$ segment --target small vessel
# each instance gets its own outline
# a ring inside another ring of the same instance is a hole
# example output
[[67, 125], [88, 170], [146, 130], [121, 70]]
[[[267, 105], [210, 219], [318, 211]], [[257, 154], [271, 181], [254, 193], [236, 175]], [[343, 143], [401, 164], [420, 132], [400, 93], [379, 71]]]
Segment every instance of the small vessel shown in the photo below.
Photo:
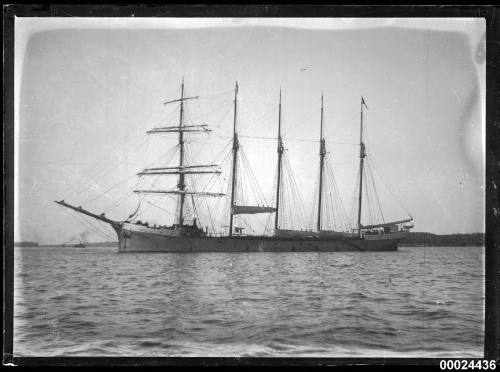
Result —
[[85, 248], [86, 246], [79, 238], [79, 242], [77, 243], [74, 242], [74, 240], [62, 243], [61, 246], [64, 247], [82, 248]]
[[[319, 147], [319, 178], [316, 205], [316, 229], [299, 228], [284, 228], [284, 197], [289, 194], [296, 195], [296, 201], [300, 201], [300, 195], [291, 191], [294, 182], [285, 181], [283, 169], [286, 164], [283, 155], [285, 150], [281, 130], [281, 91], [280, 89], [277, 146], [277, 172], [274, 205], [253, 205], [244, 202], [242, 194], [242, 182], [239, 176], [240, 168], [246, 163], [245, 158], [241, 159], [237, 118], [238, 110], [238, 84], [235, 84], [233, 106], [233, 133], [231, 143], [231, 161], [228, 193], [230, 197], [227, 225], [221, 226], [226, 229], [224, 233], [208, 232], [208, 226], [199, 224], [197, 198], [223, 198], [225, 193], [206, 190], [196, 190], [196, 181], [187, 182], [188, 177], [208, 175], [220, 175], [221, 171], [216, 164], [188, 164], [185, 149], [185, 136], [211, 132], [207, 124], [195, 125], [185, 125], [184, 120], [184, 112], [187, 101], [197, 100], [198, 96], [185, 97], [184, 92], [184, 81], [182, 81], [180, 98], [165, 102], [164, 104], [179, 103], [179, 125], [158, 127], [148, 130], [148, 134], [174, 134], [178, 136], [179, 161], [177, 166], [159, 166], [142, 169], [138, 176], [143, 178], [177, 176], [177, 184], [172, 189], [161, 189], [155, 188], [134, 190], [135, 194], [162, 196], [173, 195], [178, 199], [174, 224], [159, 226], [135, 219], [139, 206], [127, 219], [120, 221], [110, 219], [103, 213], [94, 213], [61, 200], [55, 203], [80, 213], [109, 224], [117, 234], [119, 243], [119, 252], [270, 252], [319, 251], [323, 252], [346, 251], [396, 251], [398, 243], [407, 235], [412, 227], [413, 217], [367, 224], [362, 224], [363, 192], [363, 179], [365, 168], [366, 149], [363, 136], [363, 116], [366, 105], [365, 100], [361, 96], [360, 119], [360, 135], [359, 174], [357, 202], [357, 224], [353, 229], [341, 231], [324, 229], [323, 215], [328, 208], [333, 209], [328, 203], [331, 199], [332, 193], [325, 193], [325, 187], [333, 180], [328, 174], [325, 159], [327, 153], [323, 129], [323, 96], [321, 96], [321, 114]], [[274, 228], [267, 234], [250, 235], [245, 233], [246, 228], [243, 223], [235, 224], [236, 217], [256, 214], [274, 214]], [[190, 201], [191, 221], [186, 216], [186, 203]], [[254, 180], [252, 187], [256, 188]]]
[[73, 244], [73, 247], [76, 248], [84, 248], [87, 246], [80, 240], [79, 239], [79, 243]]

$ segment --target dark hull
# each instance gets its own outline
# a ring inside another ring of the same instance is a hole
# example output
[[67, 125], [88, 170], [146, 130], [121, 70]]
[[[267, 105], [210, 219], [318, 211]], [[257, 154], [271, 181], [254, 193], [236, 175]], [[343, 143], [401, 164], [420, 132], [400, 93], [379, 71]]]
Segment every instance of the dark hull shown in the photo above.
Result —
[[405, 237], [401, 234], [394, 234], [394, 237], [386, 236], [376, 239], [338, 238], [283, 238], [260, 236], [214, 237], [196, 237], [180, 236], [144, 231], [136, 231], [123, 229], [118, 233], [119, 239], [119, 252], [316, 252], [367, 251], [396, 251], [398, 242]]

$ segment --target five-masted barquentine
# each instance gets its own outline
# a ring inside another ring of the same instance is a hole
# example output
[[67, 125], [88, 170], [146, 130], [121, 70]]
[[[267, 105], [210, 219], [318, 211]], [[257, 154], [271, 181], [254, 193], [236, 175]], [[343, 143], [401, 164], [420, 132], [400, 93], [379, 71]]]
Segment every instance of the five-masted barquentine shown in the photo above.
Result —
[[[175, 126], [160, 127], [149, 130], [148, 134], [161, 133], [173, 133], [178, 135], [179, 158], [178, 166], [144, 168], [138, 175], [142, 177], [175, 175], [178, 181], [176, 187], [170, 190], [154, 189], [133, 190], [138, 194], [151, 194], [155, 195], [176, 194], [178, 199], [176, 222], [169, 226], [158, 226], [131, 220], [133, 214], [123, 221], [117, 221], [110, 219], [103, 214], [96, 214], [61, 200], [58, 204], [111, 225], [118, 235], [119, 245], [119, 252], [192, 252], [271, 251], [275, 252], [306, 251], [386, 251], [397, 250], [397, 243], [407, 235], [412, 225], [413, 217], [390, 222], [366, 225], [362, 224], [364, 162], [366, 155], [365, 145], [363, 137], [363, 116], [366, 103], [361, 97], [361, 107], [359, 171], [359, 191], [357, 203], [357, 227], [348, 231], [323, 230], [322, 212], [324, 203], [325, 154], [327, 154], [323, 127], [323, 94], [321, 98], [320, 147], [319, 181], [318, 185], [316, 227], [315, 231], [303, 229], [285, 229], [281, 227], [280, 217], [283, 182], [283, 155], [285, 150], [282, 135], [282, 106], [280, 89], [277, 146], [277, 168], [275, 198], [275, 206], [247, 205], [239, 202], [237, 197], [239, 164], [238, 155], [240, 148], [237, 123], [238, 111], [238, 83], [234, 90], [234, 111], [232, 145], [232, 161], [231, 165], [229, 219], [227, 234], [212, 234], [194, 218], [189, 223], [184, 216], [186, 197], [190, 198], [194, 206], [196, 197], [223, 197], [224, 193], [192, 189], [186, 182], [186, 175], [221, 174], [216, 164], [195, 165], [187, 163], [185, 153], [185, 134], [191, 133], [210, 132], [207, 124], [195, 125], [185, 125], [184, 114], [186, 100], [195, 100], [199, 96], [185, 97], [184, 80], [181, 85], [181, 97], [163, 104], [179, 103], [179, 124]], [[262, 213], [275, 213], [273, 233], [266, 235], [245, 235], [242, 228], [235, 225], [235, 216]]]

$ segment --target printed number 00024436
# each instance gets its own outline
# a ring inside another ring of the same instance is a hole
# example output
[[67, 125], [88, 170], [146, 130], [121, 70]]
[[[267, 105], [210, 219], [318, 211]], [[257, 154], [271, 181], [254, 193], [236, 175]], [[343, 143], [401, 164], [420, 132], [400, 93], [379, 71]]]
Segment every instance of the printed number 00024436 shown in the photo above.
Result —
[[496, 370], [496, 364], [495, 360], [489, 360], [491, 361], [485, 360], [441, 360], [439, 364], [441, 370], [484, 370]]

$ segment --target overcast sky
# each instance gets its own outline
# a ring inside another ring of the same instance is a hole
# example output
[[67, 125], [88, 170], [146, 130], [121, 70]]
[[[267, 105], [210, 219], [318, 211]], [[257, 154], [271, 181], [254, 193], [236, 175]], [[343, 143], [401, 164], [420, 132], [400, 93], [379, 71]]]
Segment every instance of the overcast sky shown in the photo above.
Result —
[[[349, 211], [357, 176], [360, 96], [364, 95], [368, 108], [365, 119], [367, 153], [401, 199], [404, 209], [382, 185], [377, 186], [386, 218], [405, 218], [407, 209], [415, 219], [415, 230], [437, 233], [467, 233], [484, 231], [484, 167], [485, 25], [483, 19], [363, 19], [148, 19], [16, 18], [15, 88], [16, 98], [16, 192], [15, 239], [46, 243], [66, 241], [83, 233], [88, 228], [52, 201], [64, 199], [117, 219], [124, 219], [137, 207], [138, 197], [133, 195], [113, 209], [122, 196], [129, 194], [138, 180], [134, 174], [175, 144], [175, 140], [144, 135], [145, 131], [160, 124], [176, 125], [175, 107], [163, 107], [162, 101], [178, 98], [180, 83], [184, 76], [188, 95], [200, 95], [199, 101], [187, 105], [188, 122], [210, 124], [215, 132], [202, 138], [199, 159], [209, 164], [224, 148], [232, 133], [232, 93], [236, 79], [239, 85], [239, 134], [270, 138], [276, 135], [279, 88], [283, 89], [283, 121], [285, 146], [307, 212], [312, 209], [318, 165], [318, 145], [321, 92], [324, 96], [327, 149], [345, 207]], [[275, 140], [241, 137], [242, 145], [267, 200], [272, 201], [276, 155]], [[154, 223], [170, 223], [165, 213], [152, 210]], [[104, 197], [100, 192], [124, 180]], [[90, 240], [104, 240], [96, 234], [90, 234]]]

